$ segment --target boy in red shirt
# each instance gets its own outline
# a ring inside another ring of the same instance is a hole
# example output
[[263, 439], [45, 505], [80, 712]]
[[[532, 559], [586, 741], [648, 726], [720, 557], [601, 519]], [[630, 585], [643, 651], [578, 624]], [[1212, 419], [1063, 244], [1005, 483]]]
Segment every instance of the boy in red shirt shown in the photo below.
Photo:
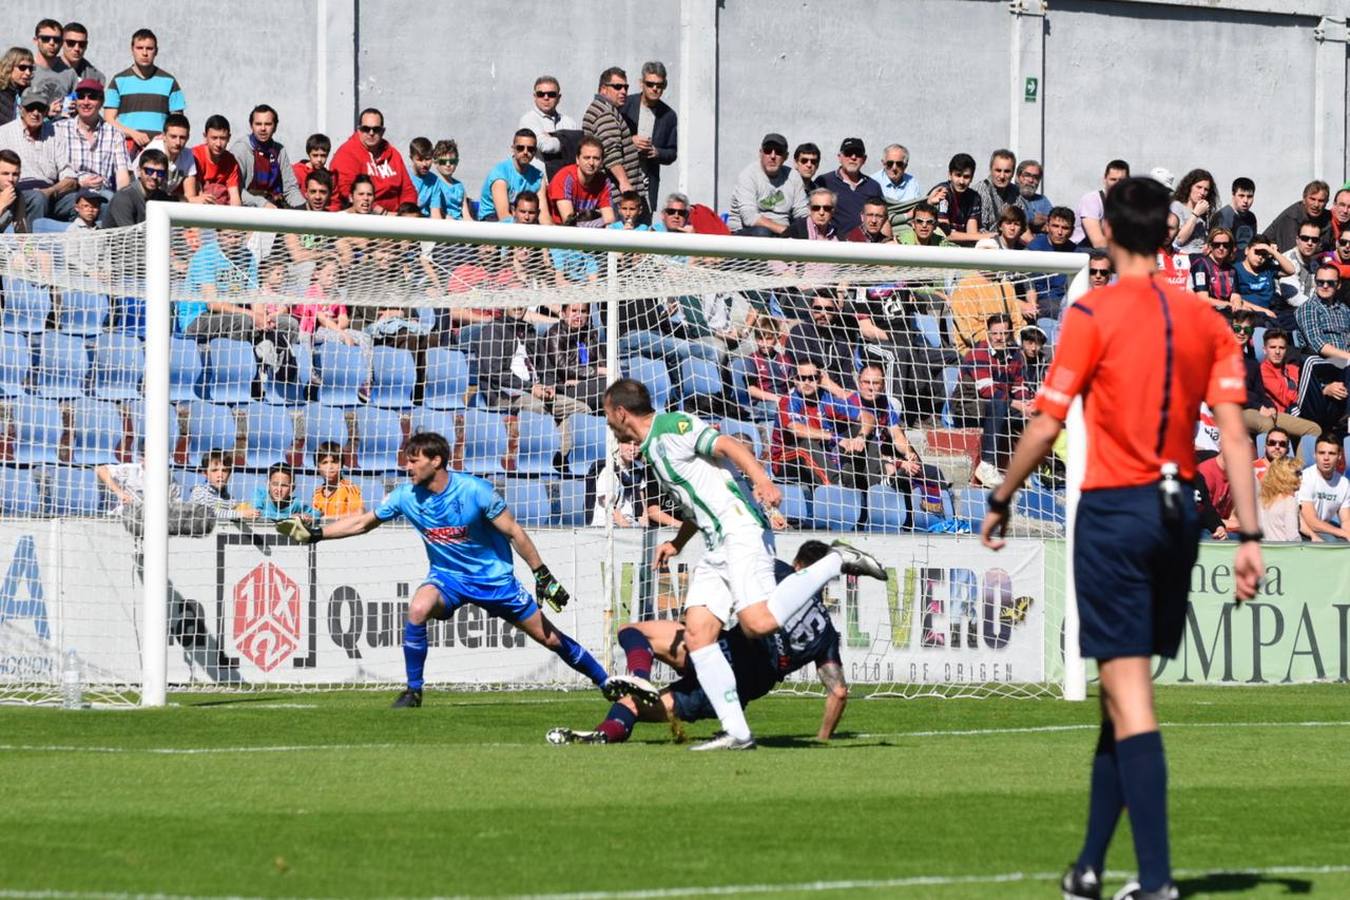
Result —
[[212, 115], [205, 123], [203, 143], [191, 149], [196, 167], [194, 174], [187, 176], [184, 182], [184, 193], [189, 202], [241, 206], [241, 182], [238, 162], [228, 148], [232, 130], [224, 116]]

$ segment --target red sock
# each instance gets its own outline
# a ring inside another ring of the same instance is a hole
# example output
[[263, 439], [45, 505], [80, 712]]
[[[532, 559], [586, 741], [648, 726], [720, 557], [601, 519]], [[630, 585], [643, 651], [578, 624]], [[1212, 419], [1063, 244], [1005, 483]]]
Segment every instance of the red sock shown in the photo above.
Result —
[[612, 706], [607, 719], [598, 725], [596, 730], [606, 735], [608, 743], [620, 743], [627, 740], [636, 721], [636, 714], [621, 703], [616, 703]]

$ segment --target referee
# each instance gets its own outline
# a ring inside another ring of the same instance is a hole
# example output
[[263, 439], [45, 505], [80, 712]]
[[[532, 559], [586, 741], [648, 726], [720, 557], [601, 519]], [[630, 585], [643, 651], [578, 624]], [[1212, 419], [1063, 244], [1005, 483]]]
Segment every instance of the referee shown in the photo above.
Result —
[[1117, 898], [1176, 898], [1171, 878], [1168, 837], [1166, 761], [1153, 704], [1150, 655], [1175, 656], [1182, 636], [1191, 569], [1196, 558], [1200, 531], [1191, 485], [1195, 472], [1193, 437], [1202, 400], [1213, 410], [1241, 529], [1234, 570], [1238, 602], [1254, 597], [1262, 571], [1249, 440], [1241, 415], [1246, 396], [1241, 354], [1224, 319], [1203, 301], [1155, 276], [1157, 250], [1166, 241], [1169, 194], [1153, 179], [1129, 178], [1114, 185], [1106, 199], [1104, 231], [1119, 282], [1084, 295], [1066, 311], [1058, 351], [1035, 401], [1036, 416], [1027, 424], [1002, 484], [991, 492], [980, 535], [986, 547], [1001, 549], [1015, 491], [1053, 447], [1074, 396], [1083, 394], [1088, 436], [1086, 470], [1076, 519], [1074, 560], [1082, 654], [1099, 662], [1101, 725], [1092, 767], [1087, 832], [1083, 849], [1061, 882], [1065, 897], [1099, 899], [1106, 852], [1122, 810], [1128, 807], [1140, 875]]

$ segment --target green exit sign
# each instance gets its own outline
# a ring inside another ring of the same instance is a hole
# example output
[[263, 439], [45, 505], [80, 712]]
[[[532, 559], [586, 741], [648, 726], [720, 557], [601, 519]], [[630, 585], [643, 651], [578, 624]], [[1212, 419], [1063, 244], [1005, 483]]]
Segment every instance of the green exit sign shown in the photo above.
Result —
[[1024, 101], [1028, 103], [1033, 103], [1037, 102], [1039, 85], [1039, 80], [1035, 77], [1027, 77], [1025, 80]]

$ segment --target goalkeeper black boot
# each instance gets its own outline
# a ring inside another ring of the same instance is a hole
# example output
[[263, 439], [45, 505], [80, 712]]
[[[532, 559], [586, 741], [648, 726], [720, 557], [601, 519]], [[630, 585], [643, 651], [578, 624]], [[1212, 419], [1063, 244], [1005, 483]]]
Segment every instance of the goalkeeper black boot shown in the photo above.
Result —
[[396, 699], [392, 704], [392, 708], [414, 708], [422, 706], [422, 691], [409, 688], [404, 690]]
[[887, 581], [887, 574], [879, 561], [871, 555], [852, 546], [842, 540], [834, 540], [831, 545], [831, 550], [837, 553], [842, 557], [841, 574], [848, 575], [868, 576], [883, 581]]
[[1169, 882], [1158, 889], [1153, 891], [1144, 891], [1137, 880], [1131, 879], [1123, 888], [1114, 895], [1113, 900], [1178, 900], [1180, 895], [1178, 889], [1173, 883]]
[[1079, 868], [1077, 864], [1071, 864], [1060, 881], [1064, 900], [1101, 900], [1101, 886], [1100, 873], [1090, 867]]

